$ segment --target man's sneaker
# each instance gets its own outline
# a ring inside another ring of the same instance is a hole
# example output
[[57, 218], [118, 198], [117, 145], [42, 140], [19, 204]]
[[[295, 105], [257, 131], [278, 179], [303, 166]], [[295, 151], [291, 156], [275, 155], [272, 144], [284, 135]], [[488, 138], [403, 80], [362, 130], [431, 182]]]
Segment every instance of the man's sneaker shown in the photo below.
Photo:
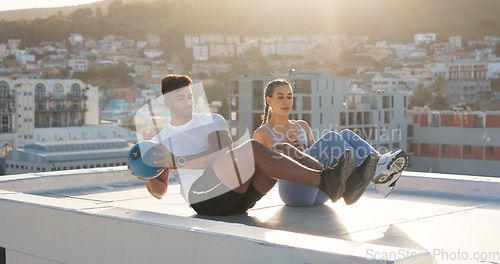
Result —
[[346, 189], [343, 195], [344, 200], [347, 205], [353, 204], [361, 197], [370, 181], [373, 179], [377, 165], [378, 158], [376, 154], [372, 153], [366, 157], [360, 165], [355, 168], [350, 176], [347, 181]]
[[332, 167], [331, 168], [327, 167], [322, 170], [320, 174], [320, 180], [319, 189], [322, 191], [334, 202], [341, 198], [343, 194], [346, 189], [346, 184], [348, 178], [352, 172], [354, 164], [354, 157], [353, 153], [350, 149], [346, 149], [340, 158], [337, 164]]
[[375, 184], [375, 188], [383, 195], [381, 196], [387, 197], [392, 191], [395, 185], [397, 180], [400, 178], [401, 174], [406, 167], [408, 163], [408, 157], [406, 153], [400, 149], [396, 151], [392, 152], [381, 155], [377, 163], [377, 167], [373, 181]]

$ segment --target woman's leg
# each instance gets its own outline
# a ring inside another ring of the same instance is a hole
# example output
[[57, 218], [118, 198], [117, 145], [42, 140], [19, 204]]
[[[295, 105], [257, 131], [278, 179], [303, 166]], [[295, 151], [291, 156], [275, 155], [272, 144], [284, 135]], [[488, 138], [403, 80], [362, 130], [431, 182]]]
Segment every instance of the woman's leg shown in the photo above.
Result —
[[356, 167], [371, 153], [373, 153], [380, 157], [379, 151], [378, 153], [371, 145], [356, 134], [352, 131], [347, 129], [338, 133], [352, 148], [354, 152], [355, 162], [355, 167]]

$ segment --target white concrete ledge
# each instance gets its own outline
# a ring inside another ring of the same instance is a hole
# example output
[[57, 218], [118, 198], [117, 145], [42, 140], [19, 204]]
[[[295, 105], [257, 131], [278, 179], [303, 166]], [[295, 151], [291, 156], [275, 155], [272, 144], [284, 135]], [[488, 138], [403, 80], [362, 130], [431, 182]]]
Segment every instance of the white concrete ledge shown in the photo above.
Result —
[[117, 167], [85, 169], [38, 173], [21, 174], [0, 176], [0, 190], [28, 193], [39, 193], [57, 190], [82, 188], [94, 186], [114, 184], [121, 184], [136, 183], [137, 179], [132, 176], [128, 171], [125, 166], [117, 166]]
[[397, 182], [395, 189], [396, 192], [418, 192], [422, 193], [426, 192], [437, 193], [444, 193], [459, 196], [484, 199], [500, 200], [500, 178], [481, 176], [460, 175], [450, 174], [430, 173], [405, 171]]

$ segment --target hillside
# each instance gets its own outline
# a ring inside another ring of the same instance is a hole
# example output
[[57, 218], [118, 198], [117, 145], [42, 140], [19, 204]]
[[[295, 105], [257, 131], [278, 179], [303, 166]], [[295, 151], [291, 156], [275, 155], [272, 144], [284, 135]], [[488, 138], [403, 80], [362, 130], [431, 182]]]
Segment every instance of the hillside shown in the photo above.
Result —
[[[38, 8], [17, 10], [7, 11], [0, 11], [0, 20], [9, 21], [14, 21], [23, 19], [30, 20], [35, 18], [39, 18], [43, 19], [47, 18], [52, 15], [55, 15], [61, 12], [64, 14], [70, 14], [79, 9], [85, 8], [89, 8], [95, 10], [98, 6], [106, 10], [110, 3], [115, 0], [102, 0], [99, 2], [83, 5], [53, 8]], [[123, 3], [132, 2], [138, 0], [122, 0]]]
[[[65, 40], [70, 33], [80, 33], [92, 37], [101, 37], [106, 34], [116, 34], [139, 38], [151, 33], [160, 34], [167, 43], [177, 42], [186, 33], [215, 32], [229, 34], [252, 35], [262, 35], [276, 33], [315, 33], [361, 35], [369, 35], [372, 40], [386, 40], [390, 42], [412, 42], [414, 33], [436, 32], [439, 40], [447, 40], [449, 36], [460, 35], [467, 39], [480, 39], [488, 35], [498, 35], [500, 31], [500, 0], [315, 0], [180, 0], [120, 1], [106, 0], [101, 2], [77, 7], [0, 12], [0, 43], [10, 38], [20, 38], [28, 44], [33, 44], [46, 40]], [[26, 20], [7, 21], [10, 16], [17, 13], [18, 17], [40, 17], [34, 21]], [[102, 13], [98, 17], [96, 7], [101, 7]], [[89, 12], [78, 12], [85, 9]]]

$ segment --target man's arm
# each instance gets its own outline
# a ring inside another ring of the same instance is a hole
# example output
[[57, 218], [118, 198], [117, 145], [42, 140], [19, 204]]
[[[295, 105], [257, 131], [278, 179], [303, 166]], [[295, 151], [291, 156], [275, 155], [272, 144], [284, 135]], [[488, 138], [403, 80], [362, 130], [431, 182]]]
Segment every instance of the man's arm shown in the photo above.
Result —
[[232, 148], [233, 141], [228, 131], [223, 130], [219, 130], [211, 133], [208, 137], [209, 149], [197, 154], [188, 156], [183, 156], [186, 162], [183, 168], [190, 169], [204, 169], [211, 165], [214, 160], [221, 155]]
[[174, 156], [164, 145], [155, 146], [162, 151], [162, 153], [154, 153], [153, 156], [159, 156], [163, 158], [163, 160], [155, 161], [154, 164], [163, 164], [168, 169], [176, 169], [180, 167], [187, 169], [205, 169], [218, 157], [232, 148], [233, 141], [228, 131], [224, 130], [215, 131], [208, 135], [209, 148], [201, 153], [181, 157], [184, 159], [184, 164], [182, 167], [178, 162], [180, 157]]
[[168, 169], [165, 169], [159, 176], [152, 179], [146, 180], [145, 179], [146, 185], [148, 190], [152, 196], [158, 199], [162, 199], [165, 194], [166, 194], [168, 185], [169, 174], [170, 174]]

